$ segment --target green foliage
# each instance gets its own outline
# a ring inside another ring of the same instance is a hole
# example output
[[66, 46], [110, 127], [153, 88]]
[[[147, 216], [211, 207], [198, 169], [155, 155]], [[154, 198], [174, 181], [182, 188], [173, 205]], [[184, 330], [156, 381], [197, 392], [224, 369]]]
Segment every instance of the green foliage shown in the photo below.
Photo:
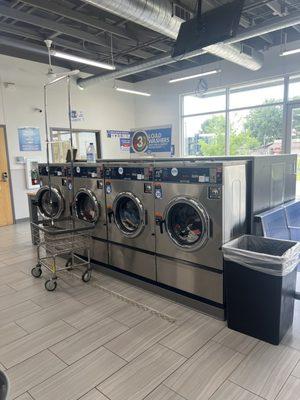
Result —
[[[277, 139], [281, 138], [283, 130], [283, 118], [282, 107], [276, 106], [272, 105], [274, 106], [256, 108], [251, 110], [245, 121], [244, 127], [247, 131], [251, 132], [251, 135], [257, 139], [261, 145], [267, 145], [273, 143]], [[275, 100], [270, 100], [265, 102], [265, 104], [273, 103]]]
[[[253, 150], [272, 143], [277, 139], [282, 138], [283, 124], [283, 118], [282, 107], [272, 105], [275, 100], [269, 100], [264, 104], [271, 104], [267, 107], [259, 107], [251, 110], [246, 118], [242, 127], [237, 133], [231, 124], [230, 128], [230, 155], [248, 155]], [[206, 140], [202, 139], [199, 142], [202, 156], [216, 156], [225, 154], [225, 136], [226, 122], [224, 114], [210, 117], [202, 124], [201, 134], [215, 135], [211, 138]], [[300, 111], [295, 118], [295, 128], [300, 131]]]

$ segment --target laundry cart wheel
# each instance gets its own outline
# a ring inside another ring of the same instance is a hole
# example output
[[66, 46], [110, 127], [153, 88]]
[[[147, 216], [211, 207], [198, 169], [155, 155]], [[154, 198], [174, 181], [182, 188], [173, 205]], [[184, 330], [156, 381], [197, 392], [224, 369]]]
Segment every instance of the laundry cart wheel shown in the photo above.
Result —
[[82, 280], [86, 283], [90, 281], [91, 277], [92, 276], [91, 271], [88, 270], [84, 272], [82, 276]]
[[73, 269], [72, 264], [72, 258], [69, 258], [66, 263], [65, 266], [65, 268], [69, 271]]
[[50, 279], [45, 282], [45, 286], [46, 290], [50, 292], [55, 291], [55, 290], [57, 286], [57, 282], [54, 280]]
[[42, 274], [42, 269], [40, 264], [37, 264], [33, 269], [32, 267], [31, 274], [32, 276], [36, 278], [39, 278]]

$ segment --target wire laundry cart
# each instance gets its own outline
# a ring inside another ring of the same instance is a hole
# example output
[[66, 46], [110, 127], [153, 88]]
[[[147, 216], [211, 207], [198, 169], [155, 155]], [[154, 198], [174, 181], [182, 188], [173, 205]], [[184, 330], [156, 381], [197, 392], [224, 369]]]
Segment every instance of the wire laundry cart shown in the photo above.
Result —
[[[93, 224], [87, 223], [70, 218], [56, 221], [50, 220], [46, 220], [39, 223], [32, 223], [36, 237], [37, 247], [37, 265], [31, 271], [32, 277], [39, 278], [42, 274], [42, 267], [51, 273], [50, 278], [45, 283], [45, 288], [49, 291], [54, 291], [57, 286], [57, 274], [61, 271], [69, 270], [74, 268], [85, 267], [82, 277], [83, 282], [88, 282], [91, 278], [90, 250], [91, 248], [91, 232], [94, 227]], [[77, 253], [84, 254], [86, 257], [81, 256]]]

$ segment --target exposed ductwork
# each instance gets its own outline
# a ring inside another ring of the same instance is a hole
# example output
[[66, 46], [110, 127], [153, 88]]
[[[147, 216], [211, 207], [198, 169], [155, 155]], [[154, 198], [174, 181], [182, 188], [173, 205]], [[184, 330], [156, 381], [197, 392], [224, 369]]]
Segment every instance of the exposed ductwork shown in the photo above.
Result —
[[[113, 0], [83, 0], [86, 2], [112, 13], [141, 25], [176, 40], [182, 21], [182, 20], [173, 15], [172, 6], [170, 0]], [[237, 46], [215, 44], [215, 45], [205, 48], [206, 52], [219, 56], [227, 60], [240, 65], [251, 70], [257, 70], [261, 68], [263, 63], [263, 56], [257, 52], [253, 51], [251, 55], [246, 54], [242, 51], [239, 52]]]
[[82, 0], [84, 1], [121, 17], [129, 20], [150, 29], [160, 33], [173, 39], [176, 39], [179, 31], [182, 20], [175, 16], [173, 16], [172, 5], [169, 0]]
[[[166, 54], [161, 57], [154, 57], [149, 60], [139, 63], [133, 66], [127, 67], [115, 72], [107, 74], [103, 74], [82, 79], [77, 80], [80, 87], [84, 88], [97, 83], [111, 79], [115, 79], [127, 76], [132, 74], [142, 72], [157, 67], [170, 64], [178, 60], [171, 58], [171, 54]], [[226, 44], [232, 44], [237, 43], [259, 36], [300, 24], [300, 12], [295, 12], [283, 18], [279, 17], [266, 24], [257, 25], [256, 27], [249, 28], [241, 33], [240, 33], [235, 37], [224, 42]], [[190, 53], [185, 55], [185, 59], [194, 57], [205, 53], [204, 49], [199, 51]]]

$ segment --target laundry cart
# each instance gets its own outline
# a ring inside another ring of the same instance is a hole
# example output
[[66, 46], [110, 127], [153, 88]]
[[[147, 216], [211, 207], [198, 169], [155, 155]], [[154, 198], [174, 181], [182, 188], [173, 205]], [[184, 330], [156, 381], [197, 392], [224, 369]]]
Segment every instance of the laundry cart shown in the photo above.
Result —
[[[37, 251], [37, 265], [30, 272], [35, 278], [39, 278], [42, 274], [42, 267], [50, 272], [50, 278], [45, 281], [45, 288], [49, 291], [54, 291], [57, 286], [57, 273], [63, 271], [81, 267], [85, 269], [82, 275], [82, 280], [87, 283], [91, 278], [90, 250], [91, 246], [91, 232], [94, 227], [90, 224], [71, 218], [67, 218], [59, 221], [47, 220], [41, 222], [37, 224], [33, 223], [32, 224], [36, 233]], [[81, 254], [85, 254], [85, 257], [78, 255], [79, 249]]]

